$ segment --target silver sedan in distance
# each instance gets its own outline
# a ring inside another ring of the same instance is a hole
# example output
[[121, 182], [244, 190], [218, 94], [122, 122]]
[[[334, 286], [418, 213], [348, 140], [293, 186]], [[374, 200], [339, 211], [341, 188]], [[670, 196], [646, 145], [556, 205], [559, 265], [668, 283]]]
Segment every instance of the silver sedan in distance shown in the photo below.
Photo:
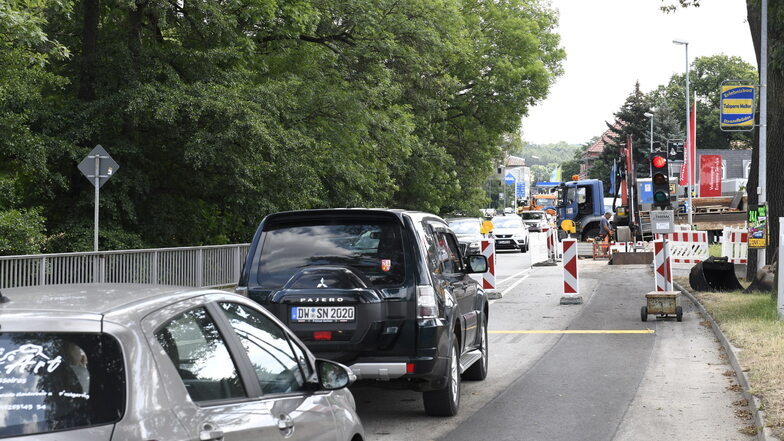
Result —
[[355, 378], [349, 369], [337, 363], [316, 359], [284, 325], [250, 299], [224, 291], [148, 285], [93, 284], [4, 289], [0, 295], [0, 438], [23, 441], [126, 441], [196, 441], [297, 440], [361, 441], [364, 435], [351, 392], [346, 388]]

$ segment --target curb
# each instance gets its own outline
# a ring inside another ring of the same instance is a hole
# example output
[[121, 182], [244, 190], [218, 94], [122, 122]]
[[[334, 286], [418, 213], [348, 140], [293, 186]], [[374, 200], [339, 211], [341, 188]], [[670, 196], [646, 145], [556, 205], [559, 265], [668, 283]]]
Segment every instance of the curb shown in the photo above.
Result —
[[739, 363], [737, 355], [737, 348], [728, 340], [721, 330], [716, 321], [705, 308], [691, 292], [677, 282], [673, 281], [674, 286], [686, 295], [690, 300], [706, 318], [710, 321], [712, 330], [721, 343], [724, 349], [731, 366], [736, 373], [736, 378], [738, 383], [742, 388], [742, 394], [748, 401], [754, 416], [754, 425], [758, 428], [763, 428], [757, 434], [756, 438], [760, 441], [780, 441], [773, 434], [771, 429], [765, 425], [765, 421], [766, 415], [765, 411], [761, 410], [762, 404], [760, 400], [750, 392], [749, 380]]

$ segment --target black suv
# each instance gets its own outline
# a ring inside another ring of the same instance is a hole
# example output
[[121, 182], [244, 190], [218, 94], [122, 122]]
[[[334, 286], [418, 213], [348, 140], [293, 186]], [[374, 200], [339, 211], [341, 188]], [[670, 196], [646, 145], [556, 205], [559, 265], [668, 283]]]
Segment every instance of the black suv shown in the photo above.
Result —
[[487, 271], [487, 259], [481, 255], [463, 256], [455, 236], [444, 220], [431, 214], [398, 210], [364, 209], [333, 209], [277, 213], [264, 218], [255, 234], [237, 289], [264, 306], [285, 323], [316, 355], [349, 365], [359, 379], [372, 379], [406, 386], [422, 392], [426, 412], [431, 415], [450, 416], [458, 412], [461, 379], [482, 380], [487, 376], [488, 360], [487, 326], [489, 305], [484, 290], [468, 274]]

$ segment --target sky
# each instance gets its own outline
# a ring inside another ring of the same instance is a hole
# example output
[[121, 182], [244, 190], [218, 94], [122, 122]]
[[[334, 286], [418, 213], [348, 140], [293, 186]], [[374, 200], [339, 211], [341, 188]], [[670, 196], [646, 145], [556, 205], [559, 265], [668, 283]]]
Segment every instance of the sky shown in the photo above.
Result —
[[669, 81], [671, 75], [685, 72], [686, 60], [684, 45], [672, 44], [673, 38], [689, 41], [688, 54], [690, 64], [697, 57], [721, 54], [740, 57], [752, 65], [757, 65], [746, 15], [746, 0], [702, 0], [700, 7], [683, 9], [667, 14], [659, 10], [660, 5], [678, 2], [670, 0], [551, 0], [552, 5], [560, 14], [557, 32], [561, 37], [561, 45], [566, 51], [567, 57], [563, 64], [564, 74], [556, 80], [547, 98], [531, 109], [522, 122], [523, 141], [530, 143], [546, 144], [564, 141], [571, 144], [583, 144], [606, 131], [605, 121], [612, 121], [613, 116], [633, 90], [635, 82], [639, 80], [642, 92], [648, 92]]

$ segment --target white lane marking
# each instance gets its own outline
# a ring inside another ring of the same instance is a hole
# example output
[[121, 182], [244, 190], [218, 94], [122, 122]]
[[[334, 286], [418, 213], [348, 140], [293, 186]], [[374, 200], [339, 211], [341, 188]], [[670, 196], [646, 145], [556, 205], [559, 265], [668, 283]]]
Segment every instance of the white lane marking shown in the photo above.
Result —
[[521, 283], [531, 275], [529, 274], [528, 274], [521, 278], [513, 284], [501, 292], [501, 298], [490, 300], [489, 299], [488, 304], [492, 304], [497, 301], [504, 297], [509, 292]]
[[510, 291], [521, 283], [531, 275], [529, 274], [528, 274], [523, 277], [522, 277], [516, 282], [501, 292], [502, 296], [504, 296]]
[[496, 285], [500, 285], [521, 275], [526, 272], [530, 272], [531, 268], [527, 268], [520, 271], [508, 277], [503, 280], [496, 283]]

